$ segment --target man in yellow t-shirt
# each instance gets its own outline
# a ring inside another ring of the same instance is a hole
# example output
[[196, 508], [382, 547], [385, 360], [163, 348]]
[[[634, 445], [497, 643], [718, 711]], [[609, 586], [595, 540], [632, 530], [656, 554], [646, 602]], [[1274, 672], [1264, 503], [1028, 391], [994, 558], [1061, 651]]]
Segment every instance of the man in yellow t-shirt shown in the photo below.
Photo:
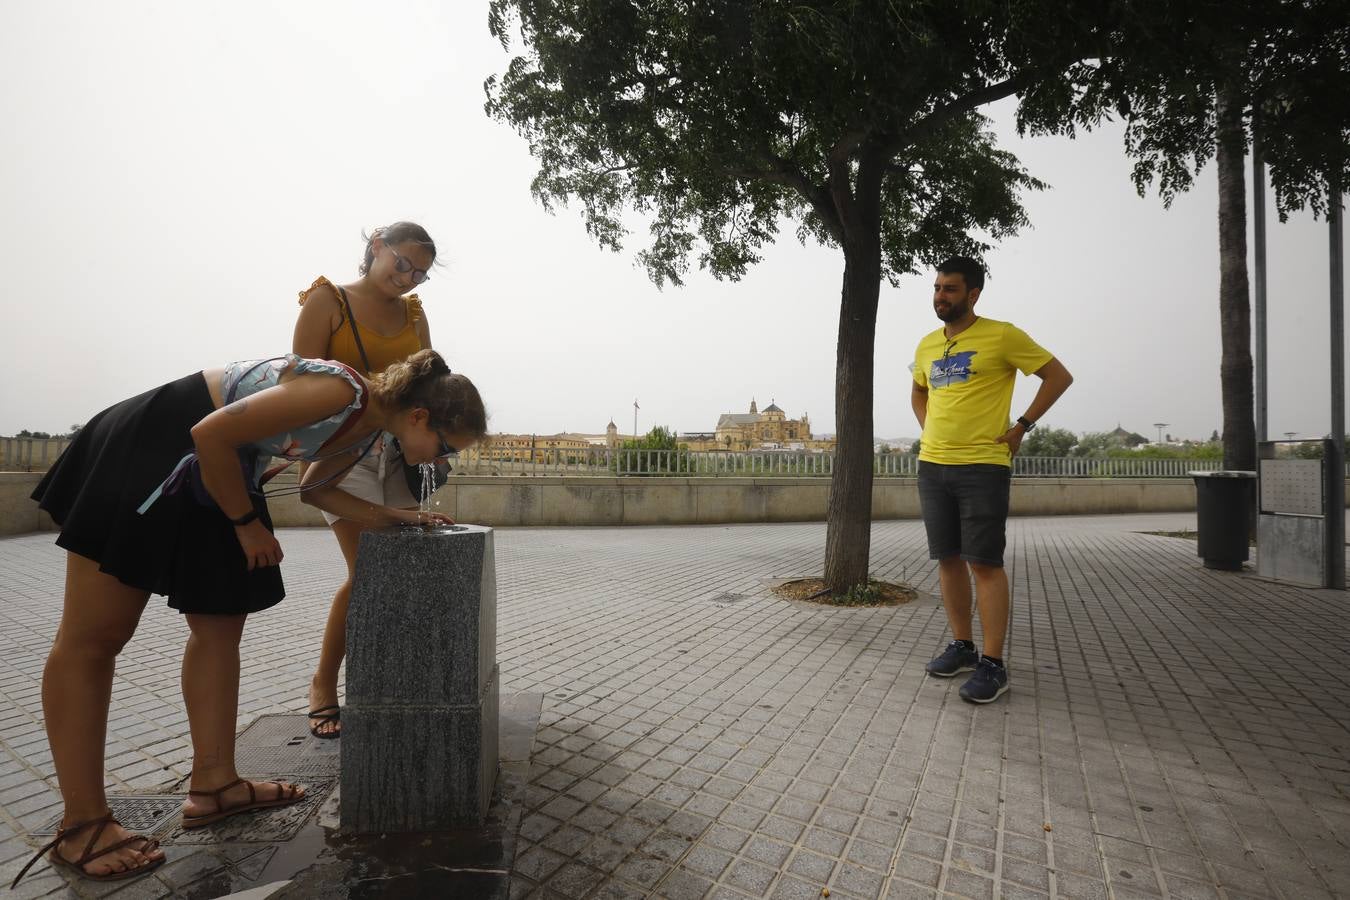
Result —
[[[1072, 376], [1059, 361], [1014, 325], [977, 316], [973, 310], [984, 286], [984, 269], [974, 259], [956, 256], [939, 265], [934, 287], [933, 308], [944, 326], [920, 340], [913, 365], [912, 406], [922, 428], [918, 485], [931, 558], [938, 560], [942, 597], [954, 641], [925, 667], [930, 676], [947, 677], [974, 670], [959, 692], [964, 701], [990, 703], [1010, 688], [1002, 656], [1009, 618], [1009, 588], [1003, 565], [1012, 460], [1024, 436], [1072, 383]], [[1040, 377], [1043, 382], [1027, 411], [1010, 424], [1009, 417], [1016, 372]], [[983, 655], [975, 651], [970, 576], [973, 575], [984, 641]]]

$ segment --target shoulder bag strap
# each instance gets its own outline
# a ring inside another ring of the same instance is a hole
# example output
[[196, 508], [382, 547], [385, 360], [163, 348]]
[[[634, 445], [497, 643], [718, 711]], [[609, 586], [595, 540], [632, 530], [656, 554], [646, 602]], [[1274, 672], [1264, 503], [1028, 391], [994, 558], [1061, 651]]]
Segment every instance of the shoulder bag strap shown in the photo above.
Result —
[[[282, 496], [302, 493], [309, 490], [326, 485], [344, 476], [371, 452], [380, 435], [378, 430], [371, 437], [360, 454], [348, 464], [339, 471], [317, 483], [306, 486], [297, 485], [290, 488], [280, 488], [263, 492], [265, 497]], [[352, 446], [337, 452], [321, 458], [327, 458], [347, 452], [352, 452]], [[288, 467], [289, 463], [280, 469]]]
[[[282, 496], [301, 493], [306, 490], [325, 485], [343, 476], [372, 451], [381, 433], [377, 431], [366, 445], [358, 457], [338, 472], [318, 483], [305, 487], [284, 488], [265, 492], [265, 496]], [[351, 328], [367, 377], [370, 377], [370, 365], [359, 332], [350, 302], [344, 289], [338, 285], [333, 285], [344, 307], [346, 320]], [[264, 484], [273, 477], [292, 465], [293, 461], [269, 470], [262, 480]], [[350, 447], [327, 456], [333, 456], [350, 451]]]
[[346, 293], [342, 287], [334, 285], [344, 306], [347, 321], [352, 331], [367, 377], [371, 376], [371, 367], [362, 342], [352, 308]]

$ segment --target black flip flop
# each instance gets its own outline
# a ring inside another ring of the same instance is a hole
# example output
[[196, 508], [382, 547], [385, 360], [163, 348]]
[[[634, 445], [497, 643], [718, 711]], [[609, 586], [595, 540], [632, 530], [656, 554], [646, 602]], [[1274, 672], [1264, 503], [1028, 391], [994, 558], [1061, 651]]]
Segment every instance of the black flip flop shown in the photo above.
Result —
[[328, 722], [340, 722], [340, 706], [335, 704], [309, 711], [308, 718], [313, 721], [310, 726], [310, 731], [313, 736], [320, 739], [336, 739], [341, 736], [338, 730], [322, 733], [318, 729]]

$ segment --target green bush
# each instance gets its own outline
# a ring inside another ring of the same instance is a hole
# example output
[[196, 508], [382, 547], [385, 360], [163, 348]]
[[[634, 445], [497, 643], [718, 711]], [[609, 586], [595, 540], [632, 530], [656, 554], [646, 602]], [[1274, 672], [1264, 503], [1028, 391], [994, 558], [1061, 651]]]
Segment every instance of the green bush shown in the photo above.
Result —
[[691, 461], [688, 455], [688, 445], [678, 443], [674, 431], [663, 426], [656, 426], [640, 439], [623, 441], [611, 462], [611, 470], [624, 475], [668, 474], [690, 472]]
[[1078, 441], [1078, 437], [1070, 431], [1041, 425], [1028, 434], [1023, 441], [1018, 453], [1023, 456], [1050, 457], [1066, 457]]

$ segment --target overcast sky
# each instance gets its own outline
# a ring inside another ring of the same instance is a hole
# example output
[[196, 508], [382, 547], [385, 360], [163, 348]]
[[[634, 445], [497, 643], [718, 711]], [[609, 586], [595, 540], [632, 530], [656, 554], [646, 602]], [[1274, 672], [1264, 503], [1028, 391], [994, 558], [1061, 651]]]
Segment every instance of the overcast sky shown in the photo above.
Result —
[[[694, 273], [683, 288], [655, 289], [632, 261], [642, 235], [621, 255], [591, 244], [575, 211], [545, 214], [528, 193], [535, 167], [522, 138], [484, 115], [482, 81], [509, 61], [487, 32], [485, 2], [320, 2], [201, 4], [128, 0], [116, 3], [0, 2], [0, 245], [4, 266], [0, 432], [64, 430], [117, 400], [203, 367], [289, 351], [298, 292], [321, 273], [341, 282], [356, 277], [364, 230], [399, 218], [423, 222], [439, 244], [443, 264], [422, 291], [436, 347], [480, 386], [497, 432], [602, 431], [611, 417], [628, 432], [638, 398], [640, 432], [660, 423], [685, 431], [712, 430], [720, 414], [775, 400], [792, 417], [808, 412], [816, 432], [832, 432], [835, 340], [842, 257], [836, 250], [797, 244], [790, 227], [745, 280], [728, 284]], [[1079, 432], [1115, 428], [1201, 437], [1220, 427], [1217, 239], [1213, 167], [1170, 209], [1134, 193], [1118, 127], [1077, 139], [1017, 139], [1008, 102], [992, 109], [1002, 142], [1053, 189], [1026, 198], [1034, 228], [994, 250], [980, 314], [1017, 323], [1062, 360], [1077, 380], [1046, 421]], [[1329, 428], [1327, 229], [1307, 215], [1270, 229], [1271, 432], [1319, 436]], [[928, 273], [883, 290], [877, 332], [876, 435], [914, 436], [907, 368], [919, 337], [936, 327]], [[1035, 379], [1019, 386], [1014, 415], [1030, 401]]]

